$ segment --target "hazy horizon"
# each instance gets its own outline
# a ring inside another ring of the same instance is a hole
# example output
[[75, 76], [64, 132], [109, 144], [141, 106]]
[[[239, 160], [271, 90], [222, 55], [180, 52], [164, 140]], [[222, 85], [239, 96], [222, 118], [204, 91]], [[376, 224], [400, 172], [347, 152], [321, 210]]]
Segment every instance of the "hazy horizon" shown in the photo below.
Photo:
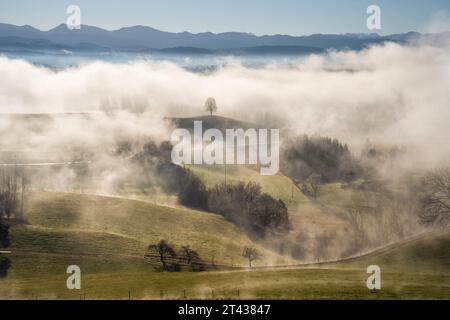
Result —
[[[229, 32], [238, 32], [253, 33], [257, 35], [274, 34], [284, 34], [296, 36], [320, 33], [325, 34], [364, 33], [369, 31], [366, 26], [367, 15], [366, 8], [374, 3], [367, 0], [361, 1], [349, 0], [344, 3], [322, 0], [311, 3], [304, 1], [283, 0], [275, 4], [268, 1], [248, 1], [244, 3], [235, 1], [213, 3], [202, 0], [187, 3], [179, 0], [150, 2], [138, 0], [124, 2], [116, 1], [90, 1], [80, 0], [75, 4], [81, 7], [82, 24], [97, 26], [107, 30], [114, 30], [127, 26], [142, 25], [169, 32], [181, 32], [188, 31], [193, 33], [210, 32], [216, 33]], [[450, 31], [449, 24], [450, 3], [442, 0], [423, 1], [391, 1], [381, 0], [376, 3], [382, 10], [382, 29], [376, 31], [382, 35], [402, 33], [410, 31], [429, 32]], [[68, 6], [74, 4], [70, 1], [41, 1], [38, 6], [31, 1], [1, 1], [0, 6], [0, 22], [18, 25], [32, 25], [44, 31], [65, 22], [68, 16], [66, 10]]]
[[[107, 28], [92, 24], [86, 24], [84, 23], [80, 26], [97, 28], [111, 32], [129, 28], [140, 27], [149, 28], [163, 32], [180, 34], [185, 33], [195, 34], [193, 35], [208, 33], [216, 34], [231, 33], [243, 33], [259, 37], [268, 36], [276, 36], [278, 35], [296, 37], [306, 37], [314, 35], [377, 35], [381, 37], [395, 34], [420, 33], [435, 33], [437, 34], [450, 32], [450, 29], [433, 32], [422, 31], [418, 29], [410, 29], [399, 32], [391, 33], [378, 32], [381, 30], [363, 30], [359, 32], [346, 31], [337, 33], [335, 32], [325, 32], [327, 33], [316, 32], [301, 34], [277, 33], [270, 33], [258, 34], [251, 31], [247, 31], [231, 30], [215, 32], [206, 30], [197, 32], [188, 30], [176, 31], [170, 31], [158, 28], [149, 24], [146, 25], [142, 24], [135, 24], [125, 25], [114, 28]], [[17, 24], [0, 21], [0, 24], [12, 25], [19, 27], [31, 27], [42, 32], [48, 32], [61, 26], [67, 24], [64, 21], [57, 23], [51, 27], [47, 28], [42, 28], [38, 26], [29, 24]]]

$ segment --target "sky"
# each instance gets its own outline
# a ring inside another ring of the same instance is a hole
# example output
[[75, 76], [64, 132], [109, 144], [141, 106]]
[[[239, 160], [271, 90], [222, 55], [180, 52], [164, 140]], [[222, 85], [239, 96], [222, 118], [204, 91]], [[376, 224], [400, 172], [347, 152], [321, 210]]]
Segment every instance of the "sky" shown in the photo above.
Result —
[[78, 5], [81, 10], [81, 23], [100, 27], [110, 30], [118, 29], [125, 26], [144, 25], [171, 32], [222, 32], [231, 31], [250, 32], [258, 35], [269, 34], [279, 34], [302, 35], [318, 33], [369, 33], [374, 31], [367, 29], [366, 22], [368, 16], [366, 12], [368, 5], [377, 4], [381, 10], [381, 29], [375, 31], [380, 34], [400, 33], [409, 31], [438, 32], [450, 30], [450, 0], [329, 0], [240, 0], [131, 0], [127, 1], [111, 0], [0, 0], [0, 22], [21, 25], [31, 25], [45, 31], [67, 20], [66, 8], [70, 5]]

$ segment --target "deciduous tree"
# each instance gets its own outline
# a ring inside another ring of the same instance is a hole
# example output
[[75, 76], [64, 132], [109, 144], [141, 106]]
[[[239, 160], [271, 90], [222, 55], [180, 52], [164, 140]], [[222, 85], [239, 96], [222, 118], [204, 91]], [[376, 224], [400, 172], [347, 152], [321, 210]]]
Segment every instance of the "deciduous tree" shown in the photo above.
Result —
[[217, 112], [218, 109], [216, 101], [213, 97], [210, 97], [206, 100], [205, 105], [205, 111], [207, 111], [212, 116], [213, 113]]
[[173, 247], [168, 244], [164, 239], [162, 239], [156, 244], [149, 245], [148, 250], [148, 251], [152, 252], [150, 251], [156, 252], [159, 256], [160, 261], [162, 269], [162, 271], [167, 271], [168, 269], [168, 263], [167, 261], [168, 257], [176, 257], [176, 253]]
[[244, 258], [248, 259], [249, 267], [250, 268], [252, 268], [252, 262], [255, 260], [259, 259], [261, 256], [255, 248], [251, 247], [246, 247], [243, 252], [243, 254], [242, 254]]

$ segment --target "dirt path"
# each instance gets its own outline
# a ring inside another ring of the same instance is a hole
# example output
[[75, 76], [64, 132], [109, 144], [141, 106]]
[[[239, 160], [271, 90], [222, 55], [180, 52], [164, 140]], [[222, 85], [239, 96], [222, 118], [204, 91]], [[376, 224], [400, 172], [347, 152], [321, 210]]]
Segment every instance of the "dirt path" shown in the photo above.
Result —
[[[284, 265], [266, 266], [256, 266], [251, 269], [286, 269], [293, 268], [316, 267], [321, 267], [338, 263], [352, 262], [362, 258], [375, 256], [412, 243], [436, 234], [436, 231], [432, 231], [426, 232], [411, 237], [364, 253], [360, 255], [341, 259], [325, 261], [317, 263], [304, 263]], [[81, 253], [54, 252], [38, 251], [33, 251], [16, 249], [7, 255], [11, 256], [30, 255], [39, 256], [45, 255], [71, 257], [85, 257], [99, 259], [104, 259], [131, 260], [134, 261], [145, 262], [144, 256], [120, 254], [103, 254]], [[227, 265], [227, 264], [220, 263], [215, 265], [215, 267], [231, 270], [242, 270], [249, 269], [245, 266]]]
[[[440, 232], [441, 231], [428, 231], [405, 239], [376, 248], [358, 255], [346, 258], [333, 260], [329, 260], [321, 262], [316, 262], [296, 264], [285, 265], [271, 266], [258, 266], [253, 269], [290, 268], [309, 267], [320, 266], [333, 265], [333, 264], [349, 262], [356, 261], [362, 258], [372, 257], [392, 250], [404, 246], [408, 245], [412, 243], [426, 238]], [[450, 228], [447, 229], [450, 230]]]

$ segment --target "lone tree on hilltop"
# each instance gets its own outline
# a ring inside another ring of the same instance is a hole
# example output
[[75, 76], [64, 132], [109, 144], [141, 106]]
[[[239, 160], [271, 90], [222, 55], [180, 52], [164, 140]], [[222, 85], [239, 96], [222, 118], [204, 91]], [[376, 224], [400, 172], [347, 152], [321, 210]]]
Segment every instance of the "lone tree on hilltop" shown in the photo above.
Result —
[[211, 117], [213, 114], [213, 113], [217, 112], [218, 107], [217, 106], [216, 100], [212, 97], [210, 97], [206, 100], [205, 105], [205, 111], [209, 112]]

